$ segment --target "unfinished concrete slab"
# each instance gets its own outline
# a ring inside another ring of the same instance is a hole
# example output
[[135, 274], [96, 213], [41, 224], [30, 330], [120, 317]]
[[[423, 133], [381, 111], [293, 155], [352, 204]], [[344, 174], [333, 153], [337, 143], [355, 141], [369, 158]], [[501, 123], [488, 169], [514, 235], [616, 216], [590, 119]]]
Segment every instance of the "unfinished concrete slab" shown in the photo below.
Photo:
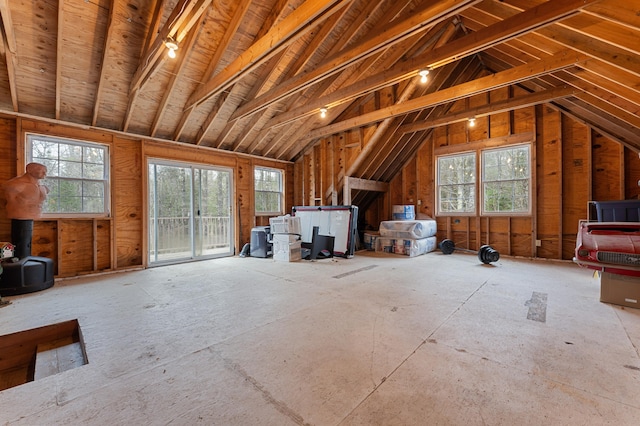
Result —
[[287, 263], [270, 259], [234, 257], [61, 282], [43, 292], [9, 298], [13, 303], [1, 310], [0, 335], [74, 318], [81, 325], [89, 364], [0, 392], [2, 424], [254, 424], [267, 425], [306, 424], [320, 425], [497, 424], [601, 424], [636, 425], [640, 414], [640, 310], [599, 303], [599, 281], [588, 271], [569, 263], [502, 258], [496, 264], [482, 265], [474, 255], [432, 253], [414, 258], [359, 251], [354, 257]]

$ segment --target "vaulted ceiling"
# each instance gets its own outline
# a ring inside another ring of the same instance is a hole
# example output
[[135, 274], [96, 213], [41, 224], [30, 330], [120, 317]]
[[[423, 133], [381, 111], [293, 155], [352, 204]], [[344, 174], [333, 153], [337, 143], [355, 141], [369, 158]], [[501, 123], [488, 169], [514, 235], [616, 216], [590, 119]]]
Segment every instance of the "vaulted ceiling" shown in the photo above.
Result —
[[[346, 131], [375, 128], [373, 140], [354, 163], [350, 175], [389, 182], [401, 162], [383, 167], [371, 167], [384, 161], [379, 154], [393, 148], [406, 158], [434, 127], [476, 116], [547, 102], [635, 151], [640, 151], [640, 1], [636, 0], [421, 0], [0, 0], [0, 113], [48, 119], [284, 160], [295, 160], [318, 140]], [[452, 102], [511, 85], [522, 87], [528, 94], [453, 113], [449, 111]], [[169, 58], [168, 40], [177, 43], [176, 58]], [[420, 83], [420, 70], [429, 70], [428, 83]], [[392, 101], [379, 102], [379, 97], [393, 93]], [[322, 108], [328, 109], [326, 118], [319, 116]]]

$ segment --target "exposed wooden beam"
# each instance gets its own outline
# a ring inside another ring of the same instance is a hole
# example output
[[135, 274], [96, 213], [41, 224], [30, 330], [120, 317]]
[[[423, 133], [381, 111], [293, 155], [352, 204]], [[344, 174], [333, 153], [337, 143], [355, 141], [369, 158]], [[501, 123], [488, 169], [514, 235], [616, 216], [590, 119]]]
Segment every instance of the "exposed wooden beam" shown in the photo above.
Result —
[[348, 182], [348, 187], [352, 190], [362, 190], [380, 192], [385, 192], [389, 189], [389, 184], [385, 182], [381, 182], [373, 180], [370, 180], [353, 177], [344, 177]]
[[212, 0], [179, 0], [165, 24], [160, 30], [155, 39], [151, 45], [141, 58], [140, 63], [132, 79], [130, 87], [131, 94], [137, 89], [141, 88], [158, 65], [164, 61], [166, 57], [166, 51], [163, 46], [167, 38], [171, 36], [178, 42], [183, 41], [177, 36], [184, 37], [191, 27], [206, 9]]
[[5, 31], [0, 31], [0, 54], [4, 59], [7, 66], [7, 72], [9, 79], [9, 90], [11, 93], [11, 103], [15, 112], [18, 112], [18, 90], [16, 84], [16, 52], [17, 50], [15, 34], [13, 32], [13, 23], [11, 19], [11, 13], [9, 10], [9, 0], [0, 0], [0, 14], [2, 18], [2, 24], [0, 28]]
[[409, 133], [427, 130], [428, 129], [458, 122], [465, 121], [472, 117], [482, 117], [487, 115], [500, 113], [544, 103], [550, 102], [554, 100], [571, 96], [576, 94], [579, 90], [566, 86], [545, 90], [504, 100], [473, 108], [445, 115], [436, 119], [416, 122], [403, 125], [398, 129], [402, 133]]
[[61, 89], [62, 79], [62, 60], [61, 60], [64, 50], [62, 33], [64, 28], [63, 24], [64, 20], [64, 0], [58, 0], [58, 14], [57, 19], [58, 23], [57, 28], [58, 28], [56, 42], [56, 66], [55, 89], [55, 118], [60, 120]]
[[[236, 10], [218, 46], [210, 59], [206, 69], [200, 82], [201, 85], [205, 83], [212, 78], [215, 71], [223, 54], [228, 48], [234, 35], [235, 35], [251, 4], [251, 0], [243, 0]], [[180, 120], [174, 132], [174, 141], [179, 139], [189, 119], [195, 110], [195, 105], [184, 110]], [[192, 97], [196, 90], [191, 94]]]
[[17, 46], [16, 39], [13, 28], [13, 24], [10, 11], [9, 6], [8, 0], [0, 0], [0, 16], [2, 19], [2, 26], [4, 30], [4, 36], [6, 44], [6, 49], [11, 54], [15, 55], [17, 52]]
[[[403, 21], [393, 24], [387, 29], [366, 39], [356, 45], [331, 56], [313, 69], [305, 73], [299, 74], [240, 108], [232, 115], [231, 119], [237, 119], [254, 112], [308, 87], [322, 79], [329, 77], [343, 70], [354, 63], [376, 53], [381, 49], [386, 49], [423, 30], [429, 25], [434, 25], [456, 14], [459, 10], [472, 4], [478, 3], [478, 0], [457, 1], [448, 0], [435, 3], [426, 1], [421, 8], [417, 10]], [[414, 67], [411, 72], [416, 73], [417, 71]]]
[[[638, 55], [625, 48], [613, 43], [606, 41], [612, 35], [608, 33], [605, 39], [601, 40], [589, 34], [587, 29], [566, 25], [563, 21], [563, 24], [555, 24], [540, 29], [535, 32], [544, 38], [560, 44], [565, 47], [573, 49], [584, 54], [601, 60], [623, 70], [631, 72], [640, 78], [640, 62]], [[491, 13], [503, 19], [507, 18], [527, 6], [527, 0], [511, 0], [507, 2], [491, 2], [482, 4], [482, 8], [491, 6]]]
[[[405, 135], [397, 131], [400, 126], [409, 120], [418, 121], [422, 118], [426, 120], [433, 116], [445, 114], [452, 106], [454, 102], [446, 102], [437, 108], [430, 108], [394, 118], [393, 132], [387, 133], [378, 146], [371, 146], [367, 144], [361, 151], [356, 160], [352, 162], [347, 170], [348, 174], [381, 181], [385, 174], [394, 174], [402, 169], [401, 155], [404, 151], [411, 150], [407, 146], [416, 139], [415, 134]], [[451, 63], [439, 69], [433, 79], [434, 88], [442, 89], [473, 80], [483, 73], [483, 65], [472, 57], [467, 57], [460, 61]], [[415, 144], [416, 149], [419, 144]]]
[[[152, 124], [150, 132], [151, 136], [155, 137], [157, 130], [169, 101], [175, 89], [176, 84], [185, 74], [187, 62], [193, 51], [193, 47], [196, 41], [200, 26], [196, 24], [196, 28], [188, 34], [182, 47], [183, 54], [179, 55], [177, 62], [175, 65], [176, 68], [172, 74], [170, 80], [167, 85], [167, 87], [164, 91], [163, 96], [157, 108], [155, 117]], [[203, 19], [201, 15], [200, 19]]]
[[320, 108], [329, 105], [333, 106], [337, 104], [349, 101], [367, 92], [394, 84], [399, 81], [415, 76], [420, 69], [437, 67], [485, 49], [492, 44], [505, 42], [542, 27], [577, 12], [579, 8], [584, 5], [584, 0], [552, 0], [525, 11], [453, 41], [437, 49], [407, 60], [388, 70], [360, 81], [352, 85], [316, 99], [308, 103], [303, 107], [274, 117], [267, 125], [272, 126], [285, 124]]
[[403, 104], [380, 109], [357, 117], [319, 128], [309, 133], [306, 139], [310, 140], [369, 124], [381, 121], [389, 117], [401, 115], [424, 108], [463, 98], [513, 84], [577, 64], [587, 59], [584, 55], [570, 51], [564, 51], [546, 60], [537, 61], [530, 63], [462, 84], [411, 100]]
[[[283, 19], [288, 11], [286, 0], [280, 0], [271, 10], [271, 12], [255, 36], [252, 42], [259, 40], [267, 34], [275, 24]], [[216, 134], [216, 140], [209, 144], [209, 146], [219, 148], [228, 142], [228, 138], [237, 124], [234, 122], [230, 122], [224, 117], [217, 122], [226, 122], [222, 131]], [[216, 121], [218, 115], [222, 108], [217, 106], [215, 114], [209, 114], [204, 122], [198, 131], [195, 143], [199, 145], [204, 143], [204, 139]], [[272, 56], [261, 65], [263, 69], [271, 68], [271, 72], [276, 72], [277, 66], [282, 57], [285, 56], [286, 50], [281, 48], [276, 54]], [[254, 96], [260, 88], [259, 79], [252, 74], [247, 76], [244, 83], [252, 85], [252, 89], [246, 96], [250, 98]], [[232, 95], [235, 85], [231, 85], [226, 91]], [[204, 85], [213, 75], [212, 75], [202, 82]], [[189, 112], [195, 110], [195, 108], [189, 108]], [[235, 36], [235, 31], [231, 36]], [[238, 16], [237, 12], [234, 16]]]
[[[12, 105], [14, 112], [18, 112], [18, 104], [16, 80], [16, 69], [15, 60], [16, 62], [15, 54], [9, 51], [6, 39], [3, 33], [0, 30], [0, 58], [3, 58], [6, 64], [8, 77], [8, 82], [11, 98]], [[1, 27], [5, 24], [1, 24], [0, 27]]]
[[310, 23], [316, 24], [327, 19], [334, 13], [352, 0], [307, 0], [281, 22], [272, 27], [270, 31], [237, 57], [232, 63], [197, 90], [187, 101], [186, 108], [202, 103], [212, 96], [217, 95], [228, 88], [249, 72], [256, 68], [289, 44], [296, 40], [314, 26]]
[[[342, 73], [347, 74], [343, 80], [342, 85], [347, 86], [355, 83], [368, 75], [373, 75], [383, 70], [392, 68], [401, 58], [409, 56], [412, 51], [417, 49], [416, 43], [425, 38], [429, 39], [428, 47], [439, 46], [440, 40], [447, 40], [452, 37], [459, 28], [458, 22], [454, 17], [454, 20], [446, 21], [436, 25], [425, 34], [408, 38], [397, 44], [392, 48], [359, 62], [355, 69], [349, 69]], [[297, 143], [298, 139], [318, 125], [317, 118], [309, 117], [302, 125], [297, 133], [299, 136], [279, 145], [277, 150], [275, 144], [271, 145], [276, 154], [276, 158], [293, 158], [307, 147]], [[351, 104], [343, 103], [329, 109], [325, 122], [329, 122], [347, 111]], [[315, 93], [323, 93], [325, 84], [331, 80], [326, 78], [323, 82], [312, 87]], [[366, 96], [361, 98], [359, 102], [365, 102]], [[271, 128], [268, 122], [265, 128]]]
[[[184, 37], [210, 4], [212, 0], [181, 0], [176, 6], [166, 23], [163, 27], [147, 52], [143, 56], [143, 58], [131, 82], [129, 101], [123, 124], [123, 130], [127, 131], [137, 98], [144, 85], [148, 80], [162, 65], [168, 57], [166, 49], [164, 47], [165, 40], [170, 36], [179, 43], [184, 40], [180, 37]], [[184, 53], [178, 53], [178, 55], [184, 55]]]
[[108, 54], [108, 47], [113, 43], [114, 33], [114, 28], [115, 0], [110, 0], [109, 5], [109, 14], [107, 24], [107, 31], [103, 46], [103, 50], [100, 69], [100, 75], [98, 81], [92, 116], [92, 126], [96, 126], [99, 114], [100, 106], [103, 100], [105, 79], [106, 69], [105, 65]]

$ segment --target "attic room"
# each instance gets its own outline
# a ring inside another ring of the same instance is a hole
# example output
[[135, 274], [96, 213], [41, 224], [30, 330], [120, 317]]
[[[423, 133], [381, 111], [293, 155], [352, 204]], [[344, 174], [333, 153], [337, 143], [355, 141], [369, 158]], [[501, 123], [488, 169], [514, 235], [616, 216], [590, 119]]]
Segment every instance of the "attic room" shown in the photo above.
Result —
[[[635, 207], [640, 195], [640, 1], [602, 0], [150, 0], [0, 0], [0, 185], [24, 175], [31, 163], [45, 164], [46, 198], [37, 217], [29, 218], [28, 258], [40, 259], [51, 276], [46, 288], [14, 295], [6, 292], [17, 257], [3, 255], [0, 287], [0, 424], [176, 424], [273, 425], [636, 424], [640, 413], [640, 282], [638, 268], [640, 244], [637, 215], [625, 221], [624, 236], [636, 250], [621, 275], [575, 263], [583, 223], [596, 223], [608, 202]], [[255, 245], [256, 231], [305, 210], [342, 208], [352, 213], [349, 243], [355, 249], [320, 259], [289, 261], [243, 253]], [[415, 221], [433, 223], [433, 241], [456, 244], [449, 254], [442, 244], [414, 257], [365, 246], [367, 236], [378, 235], [400, 207], [410, 207]], [[14, 248], [14, 221], [4, 189], [0, 201], [0, 249]], [[604, 296], [606, 290], [629, 291], [619, 302]], [[488, 246], [500, 256], [485, 263], [480, 253]]]

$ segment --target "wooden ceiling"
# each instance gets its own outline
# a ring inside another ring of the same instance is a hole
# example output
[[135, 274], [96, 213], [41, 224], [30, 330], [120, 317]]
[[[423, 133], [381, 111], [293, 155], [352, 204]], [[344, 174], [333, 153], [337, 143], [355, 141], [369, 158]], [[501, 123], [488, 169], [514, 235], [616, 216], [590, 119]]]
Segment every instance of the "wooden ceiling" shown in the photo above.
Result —
[[[369, 142], [349, 170], [349, 176], [389, 181], [402, 165], [400, 160], [385, 165], [380, 153], [397, 151], [395, 158], [407, 158], [434, 127], [476, 116], [547, 102], [629, 148], [640, 151], [640, 0], [443, 0], [439, 1], [371, 0], [0, 0], [0, 113], [42, 118], [290, 161], [296, 160], [318, 140], [351, 131], [366, 131]], [[512, 85], [523, 87], [528, 94], [454, 113], [449, 112], [453, 102]], [[176, 59], [169, 58], [166, 40], [177, 41]], [[427, 84], [420, 83], [419, 70], [430, 70]], [[320, 118], [320, 108], [327, 108], [327, 118]]]

